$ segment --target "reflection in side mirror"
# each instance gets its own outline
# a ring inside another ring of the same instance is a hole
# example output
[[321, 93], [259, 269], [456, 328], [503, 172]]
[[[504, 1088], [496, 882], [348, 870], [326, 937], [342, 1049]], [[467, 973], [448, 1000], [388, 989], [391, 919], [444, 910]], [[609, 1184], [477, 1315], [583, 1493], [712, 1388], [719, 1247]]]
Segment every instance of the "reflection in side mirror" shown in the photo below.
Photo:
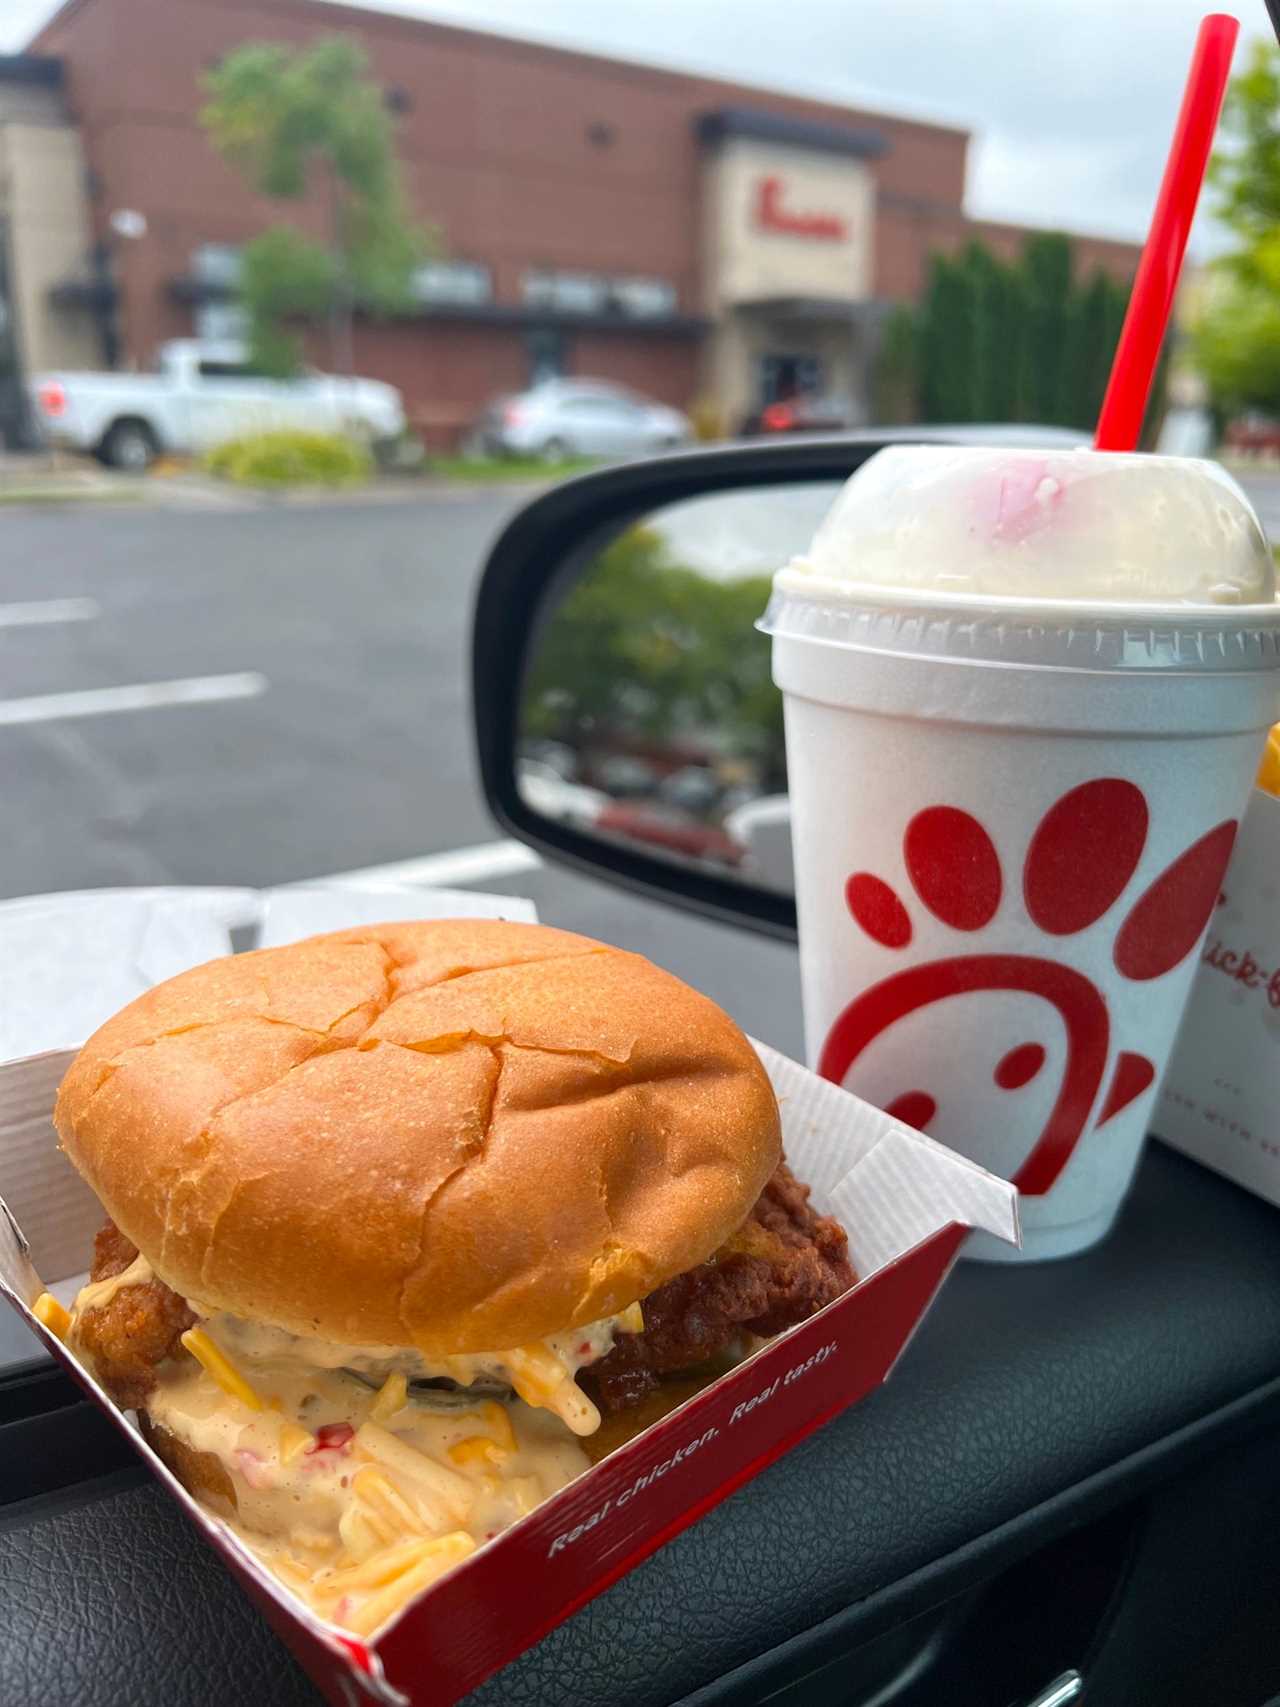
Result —
[[781, 698], [770, 677], [770, 641], [753, 626], [766, 607], [774, 569], [805, 548], [839, 486], [824, 480], [713, 493], [661, 507], [617, 532], [592, 553], [532, 638], [519, 708], [516, 781], [521, 800], [532, 813], [595, 838], [781, 894], [793, 893]]

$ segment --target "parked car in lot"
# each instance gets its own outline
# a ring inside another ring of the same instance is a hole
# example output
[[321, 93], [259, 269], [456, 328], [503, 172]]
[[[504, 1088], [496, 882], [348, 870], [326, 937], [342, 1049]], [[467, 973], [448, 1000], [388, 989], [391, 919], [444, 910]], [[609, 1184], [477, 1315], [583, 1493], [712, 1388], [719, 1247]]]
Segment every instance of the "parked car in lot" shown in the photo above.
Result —
[[1236, 454], [1274, 457], [1280, 455], [1280, 420], [1255, 410], [1231, 421], [1226, 427], [1223, 440], [1225, 449]]
[[54, 371], [35, 375], [30, 388], [37, 421], [48, 443], [95, 454], [110, 466], [141, 472], [162, 452], [200, 453], [222, 442], [251, 433], [294, 428], [347, 434], [372, 444], [392, 440], [405, 430], [403, 398], [394, 386], [370, 379], [337, 377], [309, 370], [296, 379], [278, 380], [253, 372], [241, 347], [176, 339], [161, 346], [154, 372], [143, 374]]
[[698, 820], [688, 813], [660, 804], [631, 801], [613, 801], [596, 816], [592, 827], [599, 836], [615, 837], [698, 862], [706, 861], [717, 867], [734, 866], [742, 859], [742, 848], [722, 829]]
[[551, 819], [589, 828], [609, 804], [609, 797], [603, 792], [566, 779], [551, 764], [535, 759], [521, 759], [518, 768], [518, 785], [522, 796], [531, 808]]
[[498, 398], [484, 412], [475, 432], [481, 448], [491, 455], [534, 456], [553, 462], [572, 456], [615, 456], [638, 455], [681, 446], [693, 437], [689, 421], [680, 411], [657, 403], [621, 387], [598, 381], [557, 379], [544, 382], [522, 393]]

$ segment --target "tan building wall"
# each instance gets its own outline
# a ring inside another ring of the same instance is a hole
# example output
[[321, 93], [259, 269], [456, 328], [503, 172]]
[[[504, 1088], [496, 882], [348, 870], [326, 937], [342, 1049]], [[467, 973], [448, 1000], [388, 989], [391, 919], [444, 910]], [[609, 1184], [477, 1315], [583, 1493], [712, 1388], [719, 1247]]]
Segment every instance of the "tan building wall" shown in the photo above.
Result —
[[[856, 160], [742, 138], [720, 145], [708, 163], [705, 201], [709, 222], [705, 271], [707, 313], [717, 314], [727, 305], [802, 297], [857, 302], [869, 297], [872, 287], [875, 187], [868, 168]], [[770, 190], [786, 218], [799, 222], [807, 218], [834, 221], [842, 235], [826, 236], [771, 228], [761, 216], [761, 200]]]
[[820, 363], [826, 392], [854, 398], [862, 392], [853, 309], [872, 297], [875, 276], [876, 184], [868, 164], [855, 158], [752, 137], [726, 138], [707, 153], [703, 184], [704, 248], [703, 254], [704, 308], [713, 323], [704, 351], [703, 386], [731, 428], [759, 406], [760, 360], [770, 354], [815, 358]]
[[12, 292], [23, 370], [28, 374], [51, 368], [94, 368], [101, 362], [96, 330], [84, 313], [56, 308], [49, 302], [52, 287], [82, 273], [90, 243], [90, 219], [85, 192], [86, 168], [79, 133], [68, 124], [4, 122], [0, 115], [0, 206], [8, 220], [11, 237]]

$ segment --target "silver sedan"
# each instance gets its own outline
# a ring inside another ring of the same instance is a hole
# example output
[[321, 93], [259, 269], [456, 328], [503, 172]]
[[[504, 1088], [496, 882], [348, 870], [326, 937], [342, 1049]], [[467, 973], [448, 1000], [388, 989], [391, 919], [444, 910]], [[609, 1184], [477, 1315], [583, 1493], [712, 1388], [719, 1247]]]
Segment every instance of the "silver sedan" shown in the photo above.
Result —
[[478, 424], [477, 437], [488, 454], [536, 457], [552, 462], [575, 456], [616, 456], [643, 455], [684, 445], [692, 437], [689, 419], [679, 411], [604, 382], [553, 379], [542, 383], [523, 393], [501, 397], [488, 407]]

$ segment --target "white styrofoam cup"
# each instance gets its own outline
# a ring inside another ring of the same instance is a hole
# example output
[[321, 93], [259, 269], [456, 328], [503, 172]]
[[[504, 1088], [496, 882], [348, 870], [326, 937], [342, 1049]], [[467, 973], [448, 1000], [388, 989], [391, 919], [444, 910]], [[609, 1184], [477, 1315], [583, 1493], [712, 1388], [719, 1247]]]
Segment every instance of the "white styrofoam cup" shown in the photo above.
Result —
[[[1020, 1186], [1025, 1259], [1061, 1257], [1088, 1247], [1108, 1231], [1130, 1182], [1267, 727], [1280, 713], [1280, 606], [1166, 607], [998, 598], [850, 585], [833, 594], [784, 569], [762, 626], [773, 636], [774, 676], [784, 699], [808, 1059], [819, 1071]], [[978, 1234], [965, 1254], [1012, 1262], [1018, 1253]]]

